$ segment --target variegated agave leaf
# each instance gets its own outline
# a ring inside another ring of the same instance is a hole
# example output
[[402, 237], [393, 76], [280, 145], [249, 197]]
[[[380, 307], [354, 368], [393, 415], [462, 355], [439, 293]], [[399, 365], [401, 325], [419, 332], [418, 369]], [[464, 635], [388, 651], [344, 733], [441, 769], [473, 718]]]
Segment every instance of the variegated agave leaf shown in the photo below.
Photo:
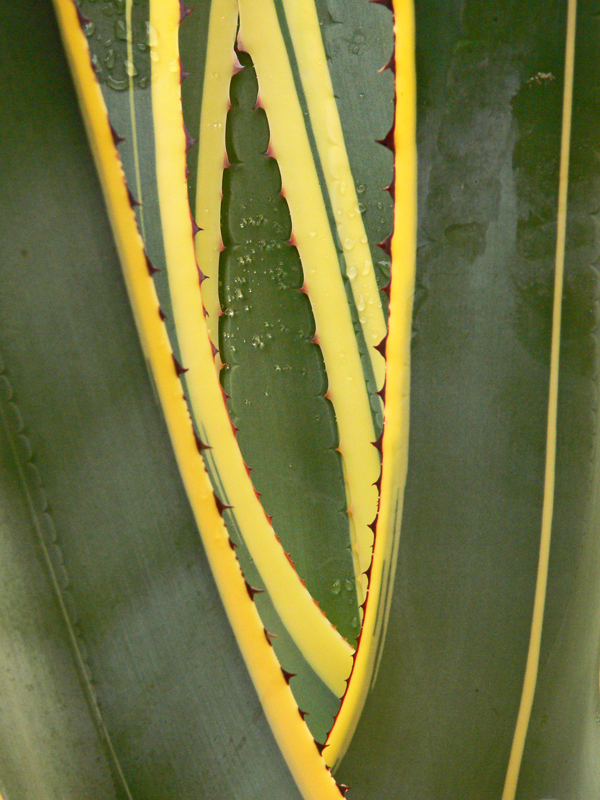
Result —
[[[2, 447], [2, 686], [0, 791], [5, 799], [198, 796], [215, 797], [265, 795], [297, 799], [299, 794], [273, 740], [222, 609], [178, 475], [160, 411], [156, 406], [120, 276], [120, 270], [50, 6], [33, 15], [28, 7], [3, 7], [2, 103], [12, 112], [2, 117], [3, 186], [2, 237]], [[16, 93], [9, 75], [29, 77]]]
[[[70, 3], [59, 4], [80, 90], [145, 351], [143, 358], [48, 6], [4, 5], [0, 29], [3, 169], [0, 289], [1, 405], [0, 791], [5, 800], [76, 797], [340, 798], [314, 743], [354, 798], [597, 798], [598, 791], [597, 351], [597, 10], [592, 3], [415, 3], [420, 174], [417, 289], [412, 341], [411, 458], [397, 569], [393, 544], [399, 525], [407, 408], [408, 325], [412, 293], [414, 144], [409, 81], [414, 46], [405, 4], [395, 5], [396, 127], [392, 134], [393, 72], [381, 69], [393, 54], [390, 3], [198, 3], [192, 14], [168, 4], [85, 0], [78, 20]], [[351, 474], [353, 426], [344, 421], [344, 373], [328, 348], [359, 354], [352, 377], [366, 401], [358, 447], [377, 455], [375, 508]], [[361, 278], [386, 283], [392, 142], [395, 147], [393, 263], [388, 337], [369, 340], [368, 307], [388, 321], [387, 294], [359, 288]], [[283, 566], [286, 584], [319, 623], [311, 643], [260, 554], [265, 541]], [[328, 331], [323, 297], [339, 290], [309, 278], [316, 273], [341, 280], [350, 326]], [[219, 602], [197, 531], [197, 520], [261, 701], [256, 696]], [[358, 517], [377, 530], [371, 569], [363, 572]], [[203, 368], [210, 396], [209, 408], [194, 403], [194, 382]], [[164, 406], [171, 442], [153, 397], [145, 361]], [[340, 707], [345, 660], [354, 669]], [[346, 236], [352, 210], [365, 229]], [[376, 373], [379, 353], [387, 359], [384, 385]], [[367, 249], [372, 271], [351, 258]], [[176, 453], [191, 502], [189, 507], [172, 453]], [[190, 283], [177, 285], [177, 263]], [[334, 503], [320, 503], [326, 485]]]
[[[368, 238], [362, 213], [379, 239], [385, 224], [384, 190], [392, 183], [391, 160], [383, 161], [379, 192], [366, 193], [361, 206], [350, 167], [315, 8], [266, 4], [264, 8], [215, 2], [186, 37], [200, 67], [190, 93], [199, 135], [192, 184], [199, 227], [187, 209], [184, 154], [192, 145], [181, 119], [179, 24], [186, 15], [177, 4], [138, 4], [125, 2], [108, 25], [105, 6], [81, 3], [77, 25], [69, 2], [59, 6], [64, 31], [142, 337], [196, 517], [231, 615], [237, 615], [238, 638], [254, 636], [247, 654], [258, 686], [269, 678], [263, 634], [241, 615], [236, 555], [242, 567], [249, 599], [257, 604], [266, 631], [314, 736], [324, 744], [349, 678], [367, 590], [381, 473], [378, 445], [382, 430], [383, 348], [387, 333], [377, 275], [385, 261], [372, 262], [379, 243]], [[381, 513], [383, 554], [376, 564], [354, 689], [327, 744], [331, 765], [338, 759], [355, 724], [374, 665], [375, 647], [385, 627], [389, 577], [403, 472], [393, 456], [383, 492], [391, 492], [391, 522], [387, 508]], [[292, 732], [304, 726], [279, 703], [271, 703], [271, 719], [281, 743], [289, 736], [288, 757], [301, 752]], [[407, 340], [411, 296], [411, 269], [399, 296], [399, 342]], [[372, 17], [372, 41], [378, 45], [390, 15]], [[393, 92], [378, 124], [383, 142], [393, 112]], [[404, 246], [409, 266], [412, 249], [410, 214]], [[109, 112], [104, 125], [96, 76]], [[136, 230], [123, 205], [126, 198], [135, 210]], [[123, 153], [124, 184], [120, 176], [115, 146]], [[406, 439], [405, 421], [388, 429]], [[397, 380], [405, 381], [407, 359], [401, 360]], [[206, 496], [206, 471], [212, 482], [213, 500]], [[405, 70], [410, 94], [410, 45]], [[91, 64], [87, 64], [84, 33], [90, 45]], [[370, 139], [365, 124], [355, 138]], [[174, 355], [169, 359], [166, 332]], [[184, 391], [174, 400], [180, 380]]]
[[[411, 395], [411, 456], [392, 614], [378, 676], [339, 774], [361, 797], [397, 795], [403, 797], [593, 798], [599, 791], [598, 668], [598, 540], [596, 414], [598, 294], [597, 169], [591, 165], [598, 136], [596, 7], [589, 3], [521, 4], [469, 3], [452, 11], [431, 2], [417, 2], [418, 127], [420, 166], [420, 213]], [[374, 767], [368, 777], [360, 764]]]

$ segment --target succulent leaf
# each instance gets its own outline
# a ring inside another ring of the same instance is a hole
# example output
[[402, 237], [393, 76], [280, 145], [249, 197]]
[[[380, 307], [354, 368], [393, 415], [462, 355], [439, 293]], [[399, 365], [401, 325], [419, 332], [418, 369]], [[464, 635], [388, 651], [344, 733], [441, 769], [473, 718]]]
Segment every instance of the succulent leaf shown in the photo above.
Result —
[[[56, 0], [118, 250], [104, 208], [48, 3], [4, 5], [0, 11], [0, 140], [2, 144], [0, 223], [0, 491], [0, 790], [5, 800], [190, 797], [293, 800], [415, 798], [597, 798], [600, 751], [597, 395], [598, 375], [598, 11], [593, 1], [418, 0], [410, 2], [347, 0], [201, 0], [193, 12], [171, 0]], [[300, 546], [299, 523], [281, 521], [285, 504], [298, 519], [314, 491], [316, 450], [335, 458], [320, 483], [331, 484], [332, 507], [305, 526], [312, 538]], [[260, 223], [247, 238], [239, 222], [259, 214], [278, 219], [285, 287], [272, 294]], [[307, 336], [252, 343], [270, 313]], [[355, 652], [344, 640], [353, 621], [338, 600], [354, 578], [347, 600], [363, 615]], [[303, 490], [285, 495], [285, 457], [293, 441]], [[306, 632], [281, 601], [288, 588], [313, 616]], [[290, 362], [311, 374], [305, 393], [273, 368]], [[336, 351], [352, 356], [352, 418]], [[241, 318], [240, 276], [251, 282], [253, 325]], [[336, 548], [319, 550], [320, 531], [342, 518]], [[256, 65], [259, 102], [238, 103], [252, 73]], [[411, 457], [407, 465], [408, 371], [412, 360]], [[253, 265], [231, 260], [241, 248], [261, 250]], [[305, 419], [329, 407], [327, 424], [309, 430]], [[250, 680], [219, 598], [217, 583], [255, 686]], [[122, 282], [119, 259], [124, 265], [142, 350]], [[321, 669], [333, 650], [344, 655], [332, 674]], [[416, 143], [419, 151], [419, 225], [416, 220]], [[370, 258], [369, 274], [361, 276], [356, 254]]]

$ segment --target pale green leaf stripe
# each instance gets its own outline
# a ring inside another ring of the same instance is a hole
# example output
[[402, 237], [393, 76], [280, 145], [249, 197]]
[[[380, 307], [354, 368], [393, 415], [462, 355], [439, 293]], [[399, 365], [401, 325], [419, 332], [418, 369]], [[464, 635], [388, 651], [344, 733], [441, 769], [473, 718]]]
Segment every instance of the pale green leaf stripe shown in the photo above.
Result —
[[[136, 193], [136, 198], [139, 205], [139, 216], [142, 238], [146, 241], [146, 234], [144, 212], [144, 206], [142, 186], [140, 171], [140, 161], [135, 107], [134, 84], [133, 34], [132, 29], [132, 8], [133, 0], [126, 0], [127, 60], [128, 86], [128, 91], [131, 121]], [[148, 33], [151, 37], [150, 27]]]
[[547, 586], [554, 503], [557, 430], [557, 418], [561, 332], [561, 323], [567, 215], [567, 201], [573, 96], [577, 0], [568, 0], [566, 43], [558, 198], [557, 234], [550, 362], [550, 370], [545, 470], [540, 547], [531, 632], [522, 694], [503, 792], [502, 800], [514, 800], [516, 793], [523, 754], [534, 698], [539, 667], [539, 661]]
[[133, 798], [97, 701], [92, 681], [88, 674], [77, 637], [60, 586], [60, 582], [43, 533], [42, 525], [34, 497], [30, 487], [9, 420], [5, 404], [0, 397], [0, 433], [4, 433], [21, 488], [25, 504], [56, 600], [62, 618], [77, 670], [94, 721], [104, 741], [114, 771], [127, 800], [133, 800]]
[[[64, 624], [63, 607], [56, 602], [57, 587], [46, 567], [47, 548], [42, 552], [36, 540], [40, 535], [50, 541], [56, 533], [49, 513], [40, 509], [45, 505], [43, 491], [35, 484], [31, 491], [23, 482], [26, 475], [39, 477], [30, 437], [15, 426], [20, 410], [0, 355], [0, 585], [0, 655], [2, 666], [0, 673], [0, 795], [6, 798], [34, 798], [41, 800], [76, 797], [80, 800], [117, 800], [111, 762], [97, 722], [86, 676], [80, 673], [72, 651], [73, 631]], [[32, 520], [31, 507], [38, 508]]]

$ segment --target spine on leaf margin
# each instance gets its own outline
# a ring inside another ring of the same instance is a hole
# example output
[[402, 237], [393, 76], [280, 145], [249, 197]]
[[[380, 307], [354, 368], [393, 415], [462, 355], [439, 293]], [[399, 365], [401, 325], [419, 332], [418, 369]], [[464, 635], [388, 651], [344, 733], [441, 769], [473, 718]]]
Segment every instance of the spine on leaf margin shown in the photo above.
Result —
[[[173, 370], [173, 354], [158, 302], [131, 207], [131, 197], [124, 182], [114, 139], [71, 0], [55, 0], [85, 119], [102, 182], [143, 345], [150, 362], [184, 480], [231, 621], [277, 739], [304, 796], [324, 798], [338, 791], [317, 754], [270, 648], [229, 541], [221, 514], [225, 505], [240, 506], [226, 493], [220, 502], [213, 493], [199, 449], [212, 457], [224, 437], [229, 440], [233, 459], [239, 461], [239, 480], [235, 476], [232, 486], [244, 486], [267, 535], [273, 535], [252, 488], [235, 441], [220, 392], [209, 403], [220, 418], [216, 440], [209, 436], [204, 426], [192, 429], [180, 381], [180, 372], [191, 397], [190, 383], [199, 379], [182, 342], [178, 342], [182, 368]], [[414, 275], [414, 220], [415, 194], [413, 21], [411, 3], [395, 3], [397, 102], [397, 123], [394, 132], [397, 172], [403, 176], [401, 193], [396, 185], [396, 209], [391, 250], [396, 266], [390, 292], [390, 317], [387, 352], [394, 355], [389, 362], [385, 388], [387, 397], [382, 445], [383, 463], [375, 552], [371, 572], [371, 585], [360, 649], [355, 663], [352, 682], [325, 752], [330, 766], [339, 761], [354, 729], [375, 670], [377, 653], [383, 640], [390, 598], [390, 578], [394, 570], [406, 464], [408, 410], [408, 349]], [[177, 190], [160, 208], [161, 221], [169, 234], [167, 261], [192, 262], [196, 286], [186, 284], [177, 291], [181, 299], [197, 293], [195, 324], [202, 328], [194, 340], [202, 346], [203, 376], [215, 383], [214, 342], [210, 343], [198, 290], [198, 274], [192, 247], [194, 228], [188, 214], [184, 157], [186, 142], [181, 113], [177, 42], [180, 13], [176, 4], [152, 3], [150, 7], [152, 89], [170, 109], [170, 130], [162, 127], [169, 114], [155, 102], [155, 132], [165, 137], [165, 147], [157, 141], [157, 182], [170, 190], [176, 182]], [[261, 59], [260, 33], [251, 0], [241, 4], [242, 32], [245, 47], [256, 36], [254, 49]], [[277, 91], [268, 100], [269, 90], [261, 93], [269, 115], [277, 117]], [[338, 368], [336, 353], [329, 356], [327, 366], [332, 373]], [[263, 689], [265, 683], [278, 685], [277, 697]], [[257, 65], [260, 80], [268, 71]], [[328, 308], [319, 317], [326, 326]], [[278, 134], [280, 152], [286, 137]], [[379, 468], [376, 464], [373, 483], [378, 482]], [[306, 252], [310, 253], [310, 240], [306, 237]], [[347, 676], [349, 669], [345, 666], [339, 674]], [[376, 461], [378, 452], [369, 444]], [[355, 374], [363, 374], [358, 362]], [[282, 592], [289, 591], [284, 580]]]
[[386, 359], [384, 426], [381, 444], [382, 454], [382, 468], [379, 507], [375, 528], [375, 542], [370, 575], [370, 584], [360, 641], [346, 695], [323, 756], [329, 766], [335, 769], [343, 756], [353, 735], [369, 691], [377, 676], [377, 666], [384, 643], [391, 605], [393, 582], [396, 568], [408, 458], [410, 365], [410, 348], [416, 263], [416, 203], [417, 181], [416, 126], [416, 90], [414, 12], [412, 0], [397, 0], [384, 4], [393, 9], [395, 42], [393, 61], [388, 66], [395, 71], [396, 105], [394, 125], [388, 138], [395, 152], [394, 205], [394, 226], [390, 244], [392, 261], [388, 329], [384, 343]]
[[[329, 198], [351, 198], [353, 187], [340, 194], [341, 178], [352, 179], [345, 156], [335, 101], [328, 73], [323, 68], [326, 63], [316, 12], [312, 3], [303, 5], [304, 14], [294, 15], [292, 7], [273, 1], [241, 0], [239, 44], [252, 55], [258, 78], [260, 101], [266, 112], [271, 132], [271, 146], [280, 168], [293, 225], [293, 235], [304, 270], [306, 292], [311, 302], [319, 345], [323, 354], [328, 383], [328, 395], [335, 411], [339, 437], [339, 449], [344, 463], [359, 605], [364, 602], [367, 586], [366, 575], [371, 559], [373, 535], [369, 527], [375, 517], [377, 506], [377, 482], [380, 472], [379, 456], [372, 444], [376, 439], [370, 402], [334, 236], [326, 210], [327, 174], [322, 187], [316, 164], [319, 148], [323, 152], [322, 162], [330, 165], [335, 154], [334, 172], [339, 177], [329, 179]], [[375, 361], [381, 384], [383, 380], [382, 358], [372, 345], [384, 335], [385, 328], [372, 266], [361, 276], [352, 260], [345, 265], [357, 292], [364, 290], [373, 312], [364, 318], [369, 330], [369, 354]], [[364, 246], [362, 230], [356, 244], [343, 226], [354, 219], [348, 213], [356, 208], [333, 202], [339, 213], [348, 255]], [[305, 88], [298, 85], [295, 74], [296, 61], [305, 68], [309, 94], [318, 101], [307, 107], [308, 122], [300, 97]], [[327, 134], [315, 122], [325, 111], [331, 132]], [[316, 140], [317, 155], [312, 149], [311, 138]], [[361, 282], [369, 282], [368, 294]]]
[[[150, 364], [184, 482], [228, 616], [276, 739], [303, 796], [320, 800], [339, 798], [340, 791], [328, 771], [300, 715], [290, 689], [270, 646], [254, 604], [250, 599], [199, 451], [178, 376], [173, 366], [172, 350], [159, 310], [157, 296], [149, 274], [142, 240], [139, 234], [100, 88], [92, 68], [89, 51], [73, 0], [55, 0], [56, 11], [107, 205], [143, 349]], [[152, 3], [150, 23], [156, 30], [161, 51], [154, 63], [167, 66], [160, 75], [153, 74], [152, 79], [169, 84], [177, 122], [171, 132], [180, 145], [172, 148], [173, 161], [161, 165], [172, 174], [181, 176], [178, 201], [188, 207], [185, 180], [185, 137], [181, 115], [178, 74], [173, 78], [172, 64], [178, 64], [177, 35], [180, 16], [179, 3]], [[189, 227], [182, 232], [191, 248], [193, 234], [189, 213], [182, 223], [177, 217], [175, 224]], [[211, 351], [207, 334], [206, 347]]]
[[[176, 170], [175, 162], [182, 154], [172, 146], [183, 133], [181, 105], [177, 75], [162, 66], [178, 62], [176, 31], [167, 32], [163, 17], [166, 12], [165, 6], [150, 5], [150, 25], [157, 33], [152, 62], [152, 102], [157, 159], [156, 166], [158, 193], [172, 308], [182, 366], [186, 369], [184, 380], [189, 407], [202, 442], [208, 446], [205, 456], [222, 504], [230, 508], [236, 524], [283, 622], [310, 665], [335, 694], [342, 696], [351, 666], [352, 649], [325, 618], [304, 587], [276, 539], [273, 529], [255, 492], [237, 443], [235, 430], [229, 417], [218, 378], [206, 324], [190, 227], [184, 168], [180, 173], [178, 192], [173, 192]], [[167, 36], [175, 37], [174, 52], [164, 55], [159, 52]]]

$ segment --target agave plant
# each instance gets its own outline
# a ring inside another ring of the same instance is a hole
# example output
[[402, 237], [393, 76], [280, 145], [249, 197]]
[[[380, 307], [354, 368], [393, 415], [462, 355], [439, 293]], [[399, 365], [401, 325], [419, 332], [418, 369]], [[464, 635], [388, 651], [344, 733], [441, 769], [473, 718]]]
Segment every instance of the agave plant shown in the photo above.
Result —
[[593, 2], [530, 3], [332, 0], [199, 0], [192, 12], [175, 0], [43, 0], [1, 7], [2, 260], [0, 294], [1, 405], [0, 790], [3, 800], [71, 798], [291, 798], [365, 800], [596, 799], [600, 791], [599, 599], [596, 418], [598, 358], [597, 10]]

